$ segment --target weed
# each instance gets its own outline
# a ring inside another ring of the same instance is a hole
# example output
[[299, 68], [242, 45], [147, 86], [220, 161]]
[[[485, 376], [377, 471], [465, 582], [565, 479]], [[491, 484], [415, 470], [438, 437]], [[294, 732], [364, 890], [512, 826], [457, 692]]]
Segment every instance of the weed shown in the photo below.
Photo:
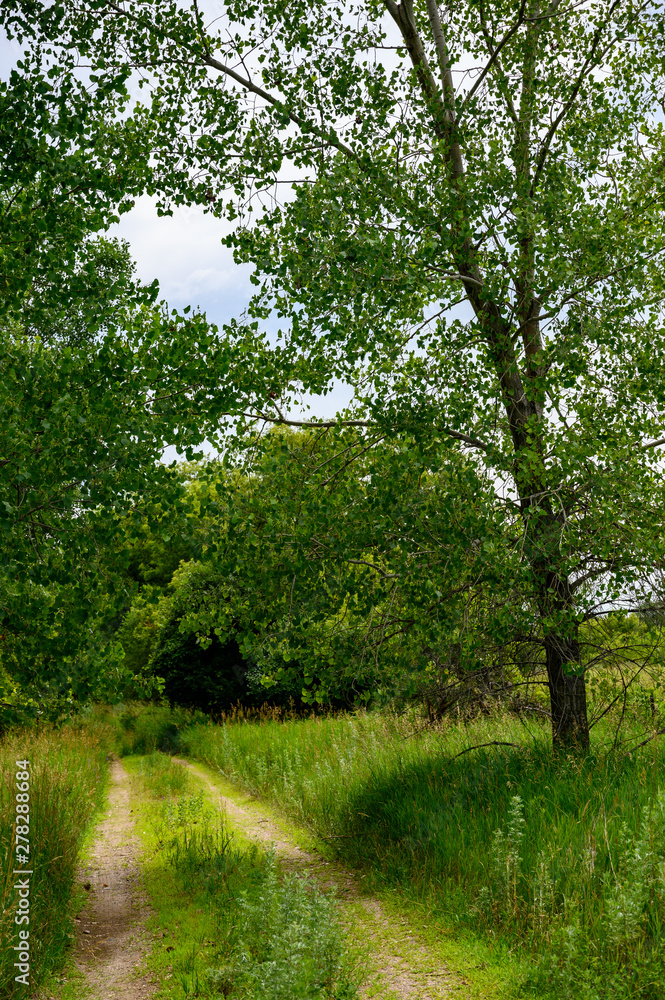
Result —
[[514, 795], [510, 801], [507, 834], [501, 828], [494, 831], [491, 866], [494, 879], [495, 892], [494, 897], [500, 909], [514, 916], [519, 909], [518, 890], [518, 877], [521, 858], [520, 849], [524, 834], [523, 804], [520, 795]]
[[[182, 890], [206, 912], [209, 927], [208, 938], [189, 939], [186, 948], [181, 948], [174, 977], [181, 996], [232, 997], [267, 1000], [354, 1000], [357, 994], [345, 963], [343, 942], [333, 899], [322, 895], [310, 880], [293, 875], [281, 876], [273, 854], [263, 854], [255, 847], [237, 849], [221, 817], [205, 806], [201, 795], [190, 795], [162, 805], [159, 815], [161, 855]], [[224, 963], [212, 966], [207, 956], [211, 948]]]

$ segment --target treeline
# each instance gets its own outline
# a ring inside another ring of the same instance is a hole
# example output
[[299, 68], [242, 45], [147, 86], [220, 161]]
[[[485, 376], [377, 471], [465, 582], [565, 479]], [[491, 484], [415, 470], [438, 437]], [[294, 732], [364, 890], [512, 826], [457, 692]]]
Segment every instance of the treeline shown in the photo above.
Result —
[[[474, 463], [441, 440], [368, 441], [366, 433], [334, 429], [294, 431], [283, 428], [247, 436], [227, 452], [225, 461], [180, 465], [177, 475], [184, 491], [182, 527], [169, 511], [125, 546], [127, 582], [136, 588], [131, 605], [113, 624], [112, 640], [121, 647], [126, 669], [173, 703], [218, 714], [234, 706], [257, 707], [264, 703], [304, 707], [423, 703], [431, 719], [453, 712], [467, 717], [502, 705], [518, 714], [548, 715], [545, 655], [529, 597], [528, 577], [516, 543], [519, 528], [508, 506], [498, 515], [491, 484], [483, 480]], [[615, 613], [580, 624], [581, 647], [595, 712], [629, 695], [657, 714], [661, 687], [660, 616]]]

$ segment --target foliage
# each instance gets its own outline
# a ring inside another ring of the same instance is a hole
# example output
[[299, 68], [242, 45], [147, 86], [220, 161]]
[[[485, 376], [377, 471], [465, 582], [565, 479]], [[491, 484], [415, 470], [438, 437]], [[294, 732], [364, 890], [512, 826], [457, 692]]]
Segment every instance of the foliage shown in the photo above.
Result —
[[[125, 9], [90, 0], [44, 8], [17, 1], [3, 9], [3, 24], [26, 37], [32, 67], [46, 48], [65, 55], [66, 74], [76, 54], [92, 66], [93, 80], [125, 80], [138, 69], [144, 97], [123, 120], [123, 136], [149, 136], [151, 172], [144, 185], [157, 192], [162, 212], [185, 200], [238, 223], [228, 240], [239, 260], [254, 263], [259, 290], [249, 312], [253, 379], [237, 385], [225, 408], [237, 418], [280, 420], [301, 391], [326, 392], [340, 378], [355, 388], [356, 408], [341, 419], [374, 435], [425, 443], [434, 435], [473, 450], [479, 467], [496, 485], [496, 504], [518, 514], [520, 552], [552, 692], [553, 737], [560, 746], [588, 747], [586, 696], [578, 638], [579, 621], [635, 590], [638, 606], [651, 589], [651, 571], [662, 561], [662, 485], [656, 448], [663, 437], [665, 349], [662, 321], [663, 129], [660, 119], [663, 12], [660, 4], [541, 5], [520, 0], [462, 3], [441, 10], [432, 0], [301, 4], [285, 13], [273, 0], [228, 5], [208, 28], [198, 8], [166, 0]], [[271, 313], [286, 320], [275, 347], [260, 325]], [[224, 336], [238, 358], [239, 326], [231, 325]], [[282, 180], [292, 180], [291, 196], [283, 201], [274, 192]]]
[[[132, 206], [134, 197], [149, 184], [150, 164], [143, 151], [147, 136], [126, 113], [129, 97], [127, 87], [128, 73], [110, 66], [96, 74], [77, 75], [77, 54], [73, 50], [55, 53], [51, 46], [37, 40], [28, 10], [18, 37], [24, 43], [21, 60], [0, 83], [0, 288], [0, 319], [4, 322], [22, 312], [28, 327], [57, 336], [60, 322], [72, 326], [72, 311], [76, 317], [76, 330], [84, 339], [105, 325], [109, 299], [120, 301], [132, 291], [114, 266], [109, 274], [88, 235], [104, 230]], [[58, 28], [58, 8], [42, 9], [55, 40]], [[2, 26], [8, 28], [16, 11], [3, 7]], [[156, 284], [143, 299], [148, 301], [156, 294]]]
[[79, 728], [50, 729], [45, 727], [41, 730], [15, 730], [6, 736], [0, 746], [0, 842], [2, 853], [2, 902], [0, 924], [3, 947], [0, 957], [0, 995], [3, 999], [25, 995], [25, 986], [15, 982], [15, 954], [11, 946], [17, 942], [17, 928], [13, 922], [18, 899], [12, 872], [16, 865], [14, 853], [15, 786], [16, 760], [30, 759], [30, 849], [33, 873], [30, 877], [30, 984], [34, 989], [48, 973], [60, 967], [73, 935], [73, 923], [70, 908], [81, 841], [87, 825], [101, 805], [106, 782], [106, 757], [109, 747], [107, 737], [100, 739]]
[[[533, 607], [517, 547], [519, 536], [514, 517], [494, 510], [491, 485], [449, 445], [433, 442], [421, 449], [411, 440], [368, 443], [353, 430], [328, 429], [324, 432], [279, 430], [243, 441], [232, 468], [215, 463], [186, 469], [191, 529], [200, 561], [181, 564], [165, 593], [144, 585], [117, 634], [136, 673], [147, 670], [167, 679], [166, 695], [175, 702], [220, 711], [239, 701], [246, 706], [288, 701], [342, 705], [360, 701], [424, 697], [435, 716], [462, 706], [487, 711], [501, 698], [520, 710], [544, 712], [545, 660], [539, 638], [537, 610]], [[579, 636], [582, 659], [595, 693], [611, 703], [637, 680], [646, 699], [661, 686], [660, 625], [615, 611], [581, 625]], [[163, 565], [157, 532], [141, 543]], [[222, 656], [237, 666], [233, 677]]]
[[[23, 45], [23, 57], [0, 85], [3, 178], [0, 187], [0, 526], [1, 667], [11, 680], [9, 695], [13, 714], [58, 716], [89, 696], [121, 694], [132, 679], [108, 626], [129, 601], [119, 540], [128, 543], [151, 520], [159, 522], [163, 535], [188, 533], [180, 508], [182, 484], [160, 461], [167, 444], [191, 458], [233, 396], [234, 362], [205, 318], [186, 309], [181, 317], [156, 304], [157, 284], [143, 287], [134, 279], [126, 245], [97, 236], [131, 207], [135, 195], [150, 188], [151, 165], [145, 151], [150, 131], [128, 113], [127, 73], [112, 66], [82, 71], [77, 51], [57, 52], [64, 8], [31, 6], [24, 11], [2, 6], [0, 24]], [[235, 359], [241, 377], [253, 378]]]
[[[36, 698], [44, 705], [59, 697], [83, 698], [122, 687], [126, 677], [113, 648], [95, 649], [89, 635], [124, 596], [120, 570], [123, 556], [114, 546], [122, 522], [124, 530], [159, 512], [158, 503], [172, 508], [172, 531], [178, 532], [178, 505], [183, 489], [171, 470], [158, 462], [166, 442], [173, 439], [174, 422], [181, 418], [169, 404], [168, 374], [180, 369], [199, 332], [210, 344], [210, 334], [196, 317], [166, 324], [166, 316], [139, 304], [109, 302], [119, 322], [98, 338], [44, 340], [17, 320], [0, 330], [3, 346], [0, 368], [0, 409], [2, 413], [0, 541], [4, 552], [0, 584], [3, 624], [3, 665], [22, 687], [25, 699]], [[182, 442], [196, 440], [198, 431], [184, 428]], [[124, 252], [116, 262], [118, 267], [130, 270]], [[164, 394], [161, 403], [156, 391], [158, 382]]]
[[187, 601], [186, 625], [206, 636], [213, 628], [219, 636], [241, 633], [243, 650], [262, 671], [268, 695], [279, 694], [279, 686], [292, 685], [306, 702], [343, 703], [412, 693], [421, 687], [425, 674], [445, 661], [452, 648], [464, 647], [464, 670], [479, 662], [485, 645], [495, 647], [507, 604], [515, 604], [515, 591], [505, 589], [505, 536], [511, 524], [493, 514], [489, 489], [470, 462], [439, 441], [421, 449], [412, 439], [368, 444], [353, 429], [321, 433], [278, 431], [244, 442], [242, 475], [211, 465], [200, 476], [216, 485], [218, 514], [204, 533], [204, 562], [225, 585], [225, 600]]
[[[27, 47], [24, 62], [2, 94], [27, 155], [28, 182], [13, 179], [22, 147], [11, 143], [6, 204], [32, 221], [33, 192], [44, 188], [49, 208], [61, 197], [59, 170], [69, 177], [88, 141], [93, 152], [84, 170], [103, 174], [112, 148], [132, 170], [87, 188], [85, 205], [106, 220], [112, 202], [127, 203], [113, 185], [156, 192], [161, 212], [188, 201], [237, 223], [227, 240], [238, 260], [254, 264], [257, 288], [245, 328], [235, 322], [222, 332], [228, 361], [215, 382], [232, 388], [200, 397], [212, 426], [226, 412], [238, 422], [281, 421], [301, 392], [326, 393], [340, 378], [355, 389], [355, 404], [337, 423], [356, 429], [364, 447], [374, 448], [379, 438], [424, 449], [433, 438], [470, 450], [481, 481], [494, 487], [494, 524], [508, 508], [512, 530], [503, 535], [503, 594], [516, 589], [514, 632], [520, 638], [525, 600], [533, 617], [532, 639], [545, 655], [555, 743], [587, 750], [589, 741], [584, 664], [579, 641], [579, 623], [626, 600], [644, 607], [663, 559], [663, 486], [658, 454], [665, 426], [665, 338], [662, 321], [663, 193], [662, 59], [663, 7], [605, 0], [592, 5], [541, 5], [535, 0], [472, 0], [442, 9], [432, 0], [299, 3], [287, 13], [275, 0], [226, 4], [223, 16], [206, 26], [198, 6], [163, 0], [122, 8], [102, 0], [41, 6], [18, 0], [3, 7], [1, 23]], [[80, 227], [78, 187], [53, 225]], [[137, 72], [142, 98], [129, 108], [126, 83]], [[340, 601], [334, 598], [320, 622], [339, 623]], [[275, 314], [283, 324], [275, 343], [263, 322]], [[90, 68], [90, 91], [76, 74], [77, 59]], [[277, 674], [282, 638], [270, 653]], [[317, 684], [322, 697], [332, 688], [327, 676]], [[291, 184], [289, 198], [277, 196], [283, 181]]]
[[257, 693], [248, 681], [252, 666], [243, 657], [237, 642], [233, 636], [220, 640], [214, 632], [202, 636], [186, 626], [188, 616], [194, 614], [202, 603], [227, 603], [225, 590], [206, 564], [184, 563], [173, 574], [168, 591], [157, 598], [151, 586], [138, 593], [115, 635], [123, 648], [125, 658], [135, 675], [154, 678], [164, 697], [173, 704], [215, 713], [228, 709], [237, 702], [251, 703]]

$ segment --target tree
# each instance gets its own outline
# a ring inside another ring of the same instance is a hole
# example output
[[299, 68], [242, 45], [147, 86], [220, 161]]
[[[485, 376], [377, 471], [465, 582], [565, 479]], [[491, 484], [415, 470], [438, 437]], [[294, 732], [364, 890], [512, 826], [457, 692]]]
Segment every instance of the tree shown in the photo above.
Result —
[[513, 576], [520, 576], [519, 559], [507, 549], [506, 536], [513, 526], [496, 516], [488, 489], [471, 463], [446, 442], [435, 441], [422, 448], [412, 439], [369, 442], [357, 428], [292, 431], [280, 427], [265, 435], [251, 435], [244, 443], [244, 455], [251, 454], [244, 475], [211, 465], [201, 470], [201, 484], [210, 477], [218, 514], [201, 528], [203, 564], [224, 584], [222, 598], [193, 601], [187, 615], [187, 627], [205, 635], [243, 636], [243, 650], [263, 672], [270, 695], [275, 684], [289, 683], [305, 701], [348, 703], [354, 698], [379, 700], [416, 694], [423, 686], [425, 674], [443, 673], [450, 664], [452, 647], [465, 646], [468, 664], [478, 662], [488, 630], [477, 609], [491, 597], [494, 641], [507, 603], [515, 600], [516, 579], [507, 593], [505, 559], [512, 559]]
[[126, 521], [137, 533], [143, 519], [158, 516], [157, 498], [172, 505], [174, 522], [181, 489], [171, 470], [158, 462], [166, 440], [171, 439], [177, 417], [165, 391], [161, 403], [159, 391], [184, 361], [174, 337], [167, 332], [170, 324], [192, 351], [194, 344], [183, 324], [146, 305], [140, 288], [132, 297], [131, 267], [125, 247], [99, 240], [81, 248], [82, 267], [93, 266], [98, 278], [107, 282], [104, 292], [99, 288], [95, 303], [104, 319], [103, 325], [86, 324], [86, 305], [81, 301], [34, 314], [29, 301], [0, 326], [0, 413], [0, 507], [2, 662], [21, 689], [20, 701], [50, 701], [72, 694], [79, 699], [121, 683], [122, 668], [103, 642], [96, 654], [90, 639], [123, 596], [122, 557], [115, 544]]
[[[143, 152], [149, 139], [139, 122], [128, 115], [127, 71], [111, 66], [78, 76], [79, 52], [56, 52], [48, 38], [58, 36], [59, 9], [31, 7], [46, 34], [39, 39], [27, 19], [20, 37], [35, 44], [0, 85], [2, 180], [0, 184], [0, 528], [0, 659], [3, 683], [22, 706], [57, 712], [70, 701], [120, 693], [130, 678], [108, 626], [128, 602], [125, 539], [142, 534], [146, 522], [160, 524], [168, 507], [169, 525], [160, 529], [165, 536], [188, 532], [179, 479], [159, 461], [168, 443], [190, 456], [205, 437], [206, 418], [198, 420], [198, 411], [211, 415], [214, 430], [234, 361], [204, 317], [187, 309], [181, 316], [156, 303], [157, 284], [144, 287], [135, 280], [126, 245], [97, 236], [130, 207], [136, 194], [150, 188], [151, 167]], [[2, 18], [11, 20], [14, 11], [3, 7]]]
[[16, 303], [0, 329], [0, 581], [1, 661], [21, 690], [20, 701], [61, 705], [61, 699], [119, 694], [131, 679], [107, 625], [128, 604], [131, 564], [150, 524], [174, 548], [188, 551], [189, 507], [180, 475], [161, 461], [165, 447], [172, 444], [191, 457], [206, 435], [207, 419], [224, 400], [223, 382], [230, 369], [228, 352], [202, 315], [188, 312], [180, 316], [152, 303], [154, 290], [141, 288], [133, 280], [127, 247], [108, 240], [86, 240], [79, 249], [79, 267], [89, 272], [84, 281], [73, 267], [66, 296], [74, 285], [90, 289], [90, 296], [57, 303], [57, 290], [48, 287], [38, 311], [29, 297]]
[[[56, 37], [66, 51], [78, 51], [93, 66], [140, 73], [150, 96], [132, 112], [133, 127], [150, 136], [155, 184], [165, 211], [173, 200], [190, 200], [239, 222], [230, 239], [238, 260], [254, 262], [259, 290], [249, 312], [256, 336], [254, 386], [239, 386], [229, 412], [281, 422], [298, 389], [323, 393], [340, 377], [356, 388], [356, 412], [339, 419], [384, 434], [447, 437], [469, 451], [495, 488], [496, 503], [519, 513], [519, 543], [547, 665], [554, 744], [584, 750], [589, 741], [580, 623], [633, 594], [643, 604], [663, 552], [658, 446], [664, 442], [665, 347], [662, 322], [663, 184], [662, 70], [664, 19], [662, 5], [616, 0], [577, 4], [528, 0], [469, 0], [441, 9], [434, 0], [292, 3], [229, 3], [208, 28], [197, 4], [69, 2], [51, 9], [16, 2], [3, 11], [3, 20], [41, 39]], [[273, 312], [287, 320], [274, 349], [258, 325]]]
[[[109, 291], [99, 279], [110, 276], [95, 253], [85, 262], [87, 236], [105, 229], [131, 207], [135, 195], [149, 184], [150, 168], [142, 154], [142, 140], [132, 120], [123, 119], [129, 99], [126, 83], [127, 72], [111, 68], [86, 80], [75, 77], [77, 54], [74, 50], [54, 58], [47, 39], [28, 49], [0, 86], [0, 288], [0, 315], [3, 319], [20, 308], [24, 316], [29, 310], [31, 323], [40, 323], [44, 315], [52, 328], [72, 305], [85, 312], [85, 325], [90, 336], [101, 321], [100, 310], [108, 305]], [[42, 12], [51, 33], [57, 33], [57, 10]], [[116, 270], [115, 282], [127, 275]], [[13, 13], [6, 8], [1, 21]], [[154, 299], [157, 286], [150, 290]]]

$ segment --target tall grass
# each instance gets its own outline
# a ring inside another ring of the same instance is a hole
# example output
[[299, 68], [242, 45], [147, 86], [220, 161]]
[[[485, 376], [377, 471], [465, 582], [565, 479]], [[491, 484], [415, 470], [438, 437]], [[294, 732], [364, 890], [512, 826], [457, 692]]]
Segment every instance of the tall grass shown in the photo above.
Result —
[[180, 748], [180, 732], [184, 727], [205, 721], [207, 717], [202, 713], [165, 705], [128, 702], [113, 706], [103, 705], [90, 706], [81, 713], [79, 719], [88, 733], [109, 742], [120, 756], [135, 754], [150, 754], [156, 751], [175, 754]]
[[72, 922], [69, 906], [74, 886], [79, 847], [86, 825], [101, 803], [105, 786], [107, 745], [99, 739], [76, 729], [66, 727], [60, 730], [24, 730], [9, 734], [0, 745], [0, 847], [2, 912], [0, 916], [0, 995], [2, 999], [29, 995], [25, 985], [14, 981], [16, 954], [12, 947], [18, 940], [14, 918], [18, 900], [13, 873], [15, 867], [14, 838], [16, 760], [30, 759], [30, 864], [21, 866], [34, 870], [30, 880], [30, 985], [32, 990], [47, 973], [60, 966], [72, 936]]
[[167, 800], [176, 795], [183, 795], [189, 784], [187, 771], [179, 764], [173, 762], [171, 758], [160, 752], [153, 752], [141, 758], [139, 772], [153, 797]]
[[[178, 889], [179, 907], [194, 906], [198, 914], [197, 929], [201, 935], [182, 951], [183, 940], [170, 950], [179, 956], [173, 962], [171, 996], [175, 999], [191, 996], [220, 1000], [227, 995], [243, 1000], [355, 1000], [357, 993], [345, 953], [342, 933], [333, 899], [323, 895], [308, 878], [279, 871], [274, 858], [253, 847], [237, 848], [220, 815], [206, 808], [202, 793], [185, 792], [192, 785], [184, 769], [156, 753], [140, 762], [139, 774], [152, 799], [166, 798], [153, 821], [156, 843], [152, 863], [153, 882], [157, 879], [163, 890], [172, 874]], [[184, 794], [171, 779], [176, 770], [186, 776]]]
[[[601, 731], [595, 753], [583, 759], [552, 754], [547, 728], [530, 723], [528, 734], [520, 722], [508, 716], [418, 732], [418, 722], [403, 715], [360, 715], [285, 721], [238, 719], [223, 726], [195, 726], [182, 735], [188, 752], [268, 798], [326, 838], [344, 860], [366, 871], [368, 884], [393, 886], [429, 905], [452, 928], [472, 929], [531, 951], [534, 957], [531, 985], [544, 997], [661, 998], [665, 993], [665, 746], [660, 739], [632, 752], [612, 750], [609, 728], [605, 750]], [[493, 741], [516, 743], [517, 747], [491, 746], [457, 756], [469, 746]]]

